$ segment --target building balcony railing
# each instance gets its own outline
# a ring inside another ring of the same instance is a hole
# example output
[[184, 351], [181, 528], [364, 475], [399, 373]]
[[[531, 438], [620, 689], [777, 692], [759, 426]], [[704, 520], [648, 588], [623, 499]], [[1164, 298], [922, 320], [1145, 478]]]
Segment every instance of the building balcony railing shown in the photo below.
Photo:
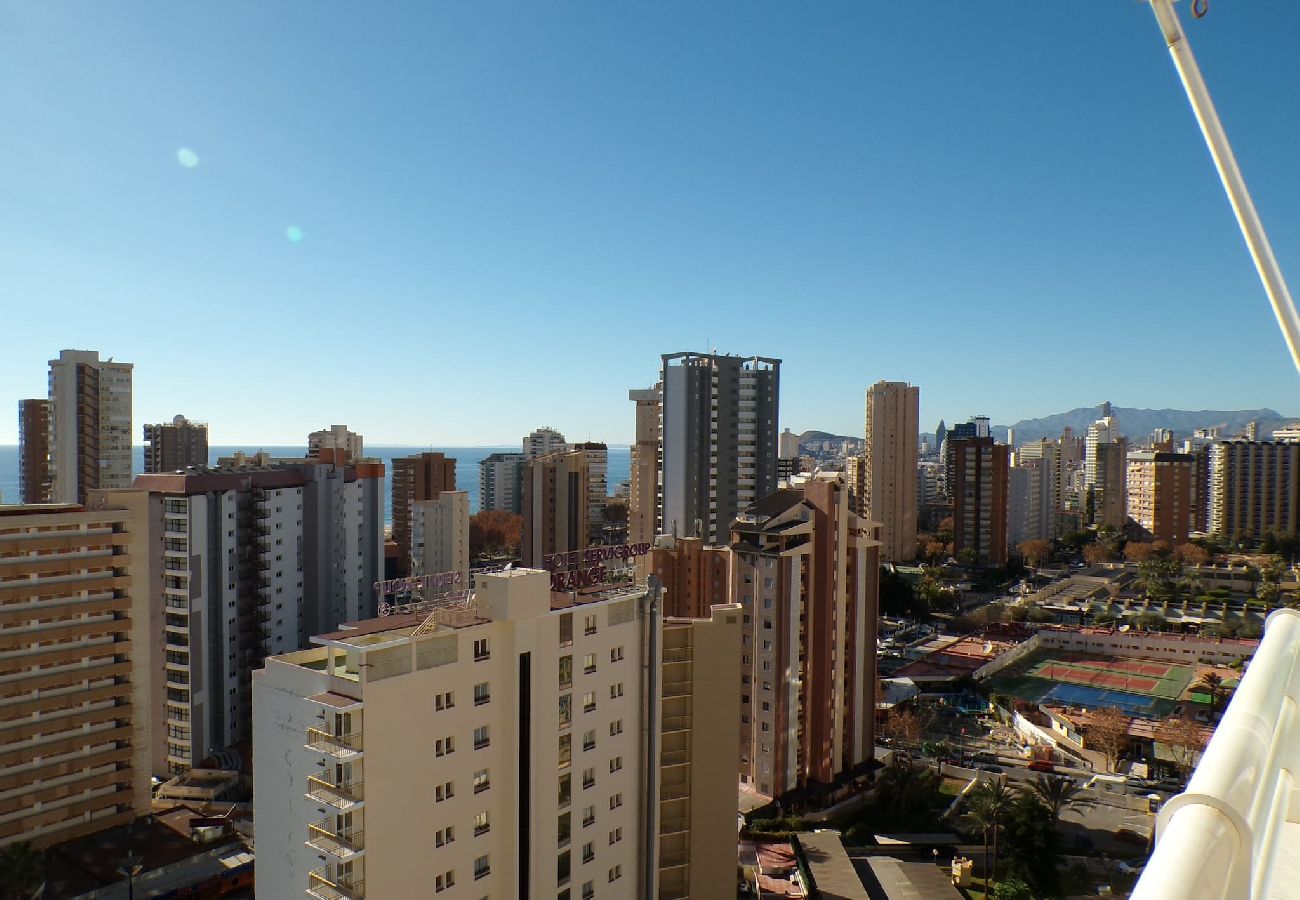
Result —
[[689, 820], [686, 816], [660, 820], [660, 824], [659, 833], [661, 836], [689, 832]]
[[344, 784], [334, 784], [323, 778], [316, 776], [308, 776], [307, 798], [333, 807], [340, 810], [352, 809], [362, 803], [364, 798], [362, 782], [351, 782]]
[[664, 717], [661, 726], [661, 732], [666, 734], [669, 733], [689, 731], [692, 726], [691, 716], [678, 716]]
[[685, 783], [674, 785], [662, 785], [660, 788], [660, 801], [669, 801], [683, 799], [690, 796], [690, 787], [689, 783]]
[[363, 748], [361, 732], [356, 732], [346, 735], [336, 735], [323, 729], [312, 727], [306, 729], [307, 735], [306, 747], [311, 750], [329, 755], [341, 759], [352, 759], [362, 754]]
[[690, 682], [667, 682], [663, 685], [662, 694], [662, 698], [674, 698], [688, 696], [692, 693], [692, 686]]
[[691, 759], [691, 755], [689, 751], [685, 750], [677, 750], [675, 751], [666, 751], [661, 754], [661, 767], [668, 767], [686, 765], [690, 763]]
[[1300, 611], [1279, 608], [1268, 616], [1265, 634], [1184, 793], [1167, 801], [1157, 819], [1155, 849], [1132, 896], [1137, 900], [1172, 900], [1190, 897], [1253, 900], [1290, 895], [1297, 881], [1296, 860], [1300, 855], [1300, 793], [1295, 776], [1300, 770]]
[[662, 652], [664, 662], [690, 662], [693, 657], [693, 652], [691, 647], [682, 647], [680, 648], [665, 648]]
[[306, 845], [315, 850], [331, 855], [340, 860], [347, 860], [364, 851], [363, 834], [362, 829], [354, 829], [336, 832], [334, 823], [329, 818], [308, 826], [309, 836]]
[[311, 871], [308, 875], [309, 883], [306, 894], [324, 900], [364, 900], [364, 880], [331, 873], [328, 866]]
[[661, 870], [689, 865], [690, 859], [690, 854], [688, 849], [683, 848], [675, 850], [660, 853], [659, 866]]

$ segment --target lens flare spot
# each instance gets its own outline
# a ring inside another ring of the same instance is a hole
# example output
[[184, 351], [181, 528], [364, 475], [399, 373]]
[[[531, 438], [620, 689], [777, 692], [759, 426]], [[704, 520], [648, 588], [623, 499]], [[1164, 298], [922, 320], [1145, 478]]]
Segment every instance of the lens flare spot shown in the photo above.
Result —
[[290, 226], [286, 228], [286, 236], [289, 241], [295, 243], [300, 243], [304, 237], [302, 229], [297, 226]]
[[181, 148], [177, 153], [178, 162], [184, 167], [189, 168], [195, 168], [199, 163], [199, 158], [196, 152], [188, 148]]

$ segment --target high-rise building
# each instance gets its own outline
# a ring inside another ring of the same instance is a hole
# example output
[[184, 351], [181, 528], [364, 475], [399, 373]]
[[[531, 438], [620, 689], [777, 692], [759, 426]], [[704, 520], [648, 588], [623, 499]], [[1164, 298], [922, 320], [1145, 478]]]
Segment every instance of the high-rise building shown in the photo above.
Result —
[[934, 452], [942, 454], [944, 449], [943, 445], [947, 437], [947, 431], [944, 420], [940, 419], [935, 431]]
[[732, 553], [728, 547], [706, 546], [701, 538], [683, 538], [666, 535], [658, 538], [651, 553], [651, 567], [663, 588], [663, 606], [665, 615], [696, 618], [706, 614], [712, 606], [732, 602], [729, 593], [731, 585], [729, 570]]
[[565, 449], [567, 444], [563, 434], [547, 426], [536, 429], [522, 439], [522, 451], [526, 459], [531, 459]]
[[1208, 515], [1209, 531], [1226, 538], [1241, 536], [1259, 537], [1269, 530], [1285, 533], [1300, 532], [1300, 443], [1293, 442], [1232, 440], [1216, 442], [1210, 446], [1210, 477]]
[[50, 361], [49, 388], [51, 499], [65, 503], [84, 503], [89, 490], [97, 488], [110, 489], [130, 487], [132, 471], [132, 364], [100, 359], [96, 351], [62, 350], [59, 359]]
[[868, 468], [866, 456], [850, 456], [845, 459], [844, 466], [844, 478], [850, 511], [865, 517], [867, 513], [868, 501]]
[[631, 448], [631, 464], [628, 512], [628, 542], [639, 543], [652, 541], [656, 536], [659, 523], [657, 482], [659, 463], [660, 389], [654, 388], [629, 390], [629, 399], [635, 403], [635, 440]]
[[1094, 505], [1093, 524], [1122, 529], [1127, 518], [1126, 483], [1128, 451], [1128, 441], [1123, 436], [1115, 435], [1112, 441], [1098, 444], [1094, 447], [1095, 469], [1095, 480], [1091, 485]]
[[1094, 486], [1098, 480], [1098, 446], [1116, 442], [1120, 436], [1117, 423], [1113, 416], [1107, 415], [1095, 421], [1088, 429], [1085, 441], [1085, 455], [1084, 459], [1085, 473], [1085, 485]]
[[727, 543], [732, 522], [740, 510], [772, 492], [776, 486], [780, 359], [683, 352], [662, 355], [661, 450], [659, 480], [659, 533], [701, 537], [713, 544]]
[[523, 481], [526, 459], [524, 453], [494, 452], [480, 461], [479, 480], [479, 511], [502, 511], [521, 515], [523, 507]]
[[146, 424], [143, 431], [145, 443], [144, 464], [144, 474], [174, 472], [191, 466], [204, 467], [208, 466], [208, 426], [204, 423], [191, 422], [182, 415], [176, 415], [170, 424]]
[[1209, 533], [1210, 456], [1210, 445], [1204, 444], [1194, 445], [1188, 441], [1184, 451], [1190, 453], [1193, 459], [1191, 514], [1192, 523], [1191, 527], [1194, 532]]
[[892, 562], [906, 562], [915, 559], [917, 524], [916, 482], [918, 458], [919, 388], [902, 382], [879, 381], [866, 393], [866, 441], [865, 445], [867, 510], [865, 516], [882, 526], [882, 559]]
[[778, 437], [778, 454], [780, 459], [797, 459], [800, 455], [800, 436], [791, 432], [788, 427], [782, 431]]
[[52, 495], [52, 478], [50, 466], [50, 402], [46, 399], [25, 399], [19, 401], [20, 483], [20, 501], [25, 504], [36, 504], [50, 502]]
[[1156, 451], [1142, 451], [1128, 453], [1127, 490], [1127, 514], [1155, 540], [1165, 541], [1171, 546], [1187, 543], [1192, 517], [1192, 494], [1194, 479], [1194, 459], [1190, 454]]
[[322, 450], [335, 450], [344, 452], [343, 463], [349, 463], [361, 460], [364, 456], [364, 443], [362, 435], [351, 432], [346, 425], [331, 425], [326, 429], [309, 433], [307, 458], [319, 459]]
[[0, 506], [1, 622], [0, 752], [0, 846], [24, 840], [41, 847], [129, 823], [150, 812], [152, 767], [150, 753], [162, 731], [151, 697], [152, 676], [163, 669], [160, 644], [161, 614], [150, 608], [149, 584], [161, 571], [161, 551], [155, 529], [160, 520], [160, 506], [143, 493], [90, 490], [87, 505]]
[[448, 490], [440, 492], [435, 499], [415, 500], [411, 505], [410, 522], [411, 543], [409, 550], [413, 574], [418, 575], [453, 572], [459, 573], [463, 582], [468, 579], [470, 561], [469, 556], [469, 505], [468, 492]]
[[524, 477], [521, 553], [524, 566], [540, 567], [545, 555], [582, 549], [588, 546], [590, 534], [588, 496], [589, 471], [586, 455], [581, 451], [561, 450], [527, 461]]
[[438, 452], [425, 452], [416, 455], [392, 458], [391, 496], [392, 500], [392, 539], [399, 549], [399, 571], [409, 571], [412, 554], [412, 520], [413, 506], [417, 501], [436, 500], [442, 491], [456, 491], [456, 460]]
[[1009, 451], [1005, 445], [995, 443], [991, 437], [973, 437], [950, 442], [953, 448], [954, 480], [952, 488], [954, 529], [953, 552], [958, 555], [967, 549], [971, 550], [977, 563], [996, 566], [1006, 563], [1008, 550], [1007, 527]]
[[306, 461], [254, 469], [189, 469], [179, 474], [145, 474], [134, 485], [162, 502], [163, 576], [156, 585], [156, 606], [164, 611], [165, 670], [158, 673], [164, 681], [167, 731], [164, 765], [168, 773], [183, 773], [211, 754], [250, 737], [251, 675], [269, 654], [305, 648], [309, 636], [376, 613], [373, 584], [382, 578], [383, 465], [374, 462], [340, 467], [329, 462], [338, 451], [326, 449], [319, 463]]
[[1045, 514], [1050, 510], [1043, 495], [1048, 480], [1043, 476], [1048, 466], [1042, 458], [1017, 460], [1008, 470], [1008, 507], [1007, 540], [1009, 547], [1016, 547], [1025, 541], [1051, 538], [1051, 533], [1045, 522]]
[[597, 442], [586, 442], [572, 445], [570, 450], [582, 453], [586, 459], [588, 472], [587, 497], [590, 544], [605, 543], [605, 508], [608, 498], [608, 450], [606, 444]]
[[313, 649], [271, 658], [255, 678], [255, 814], [258, 824], [257, 878], [259, 898], [380, 897], [390, 900], [436, 896], [565, 897], [708, 897], [735, 880], [735, 797], [739, 724], [740, 611], [734, 606], [714, 608], [706, 620], [665, 619], [644, 587], [554, 603], [546, 572], [516, 570], [480, 577], [469, 601], [435, 610], [376, 619], [317, 637]]
[[[741, 780], [764, 795], [779, 796], [815, 781], [825, 784], [873, 758], [880, 544], [877, 525], [849, 511], [845, 487], [836, 472], [803, 479], [746, 508], [733, 527], [730, 597], [744, 609], [741, 695]], [[698, 583], [708, 596], [714, 590], [708, 580]]]

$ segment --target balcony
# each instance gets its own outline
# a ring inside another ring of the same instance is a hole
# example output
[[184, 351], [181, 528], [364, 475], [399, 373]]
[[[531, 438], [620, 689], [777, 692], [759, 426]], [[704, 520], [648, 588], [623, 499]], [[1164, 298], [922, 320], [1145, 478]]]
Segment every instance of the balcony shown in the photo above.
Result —
[[692, 728], [691, 716], [672, 716], [663, 718], [661, 728], [661, 732], [665, 734], [688, 731]]
[[308, 872], [309, 883], [306, 893], [321, 900], [362, 900], [364, 896], [364, 880], [329, 872], [329, 866]]
[[688, 765], [691, 760], [691, 755], [689, 751], [685, 750], [676, 750], [661, 752], [661, 767], [671, 767], [675, 766]]
[[690, 682], [667, 682], [663, 684], [662, 697], [666, 699], [689, 696], [692, 691], [692, 686]]
[[363, 752], [362, 737], [361, 732], [356, 732], [346, 735], [336, 735], [323, 729], [310, 727], [307, 730], [307, 749], [343, 760], [350, 760], [360, 756]]
[[316, 776], [308, 776], [307, 798], [333, 807], [341, 811], [352, 809], [362, 804], [364, 798], [362, 782], [352, 782], [344, 784], [334, 784], [323, 778]]
[[690, 783], [683, 783], [674, 785], [662, 785], [659, 792], [661, 801], [670, 801], [688, 798], [690, 795]]
[[336, 832], [334, 824], [329, 818], [308, 826], [309, 838], [305, 845], [315, 850], [330, 855], [340, 860], [349, 860], [364, 851], [363, 834], [362, 829], [354, 829]]
[[662, 836], [688, 832], [689, 830], [689, 819], [686, 817], [678, 817], [674, 818], [666, 819], [661, 820], [660, 825], [659, 834]]
[[1268, 617], [1264, 637], [1192, 777], [1186, 792], [1167, 801], [1157, 819], [1155, 849], [1132, 896], [1137, 900], [1181, 900], [1185, 898], [1220, 898], [1224, 900], [1257, 900], [1300, 896], [1300, 792], [1296, 781], [1300, 757], [1300, 611], [1279, 608]]
[[685, 848], [661, 852], [659, 859], [659, 866], [660, 870], [675, 868], [688, 865], [690, 861], [690, 857], [689, 850]]
[[682, 647], [678, 648], [665, 648], [662, 653], [663, 661], [667, 663], [688, 662], [692, 661], [693, 653], [692, 648], [688, 647]]

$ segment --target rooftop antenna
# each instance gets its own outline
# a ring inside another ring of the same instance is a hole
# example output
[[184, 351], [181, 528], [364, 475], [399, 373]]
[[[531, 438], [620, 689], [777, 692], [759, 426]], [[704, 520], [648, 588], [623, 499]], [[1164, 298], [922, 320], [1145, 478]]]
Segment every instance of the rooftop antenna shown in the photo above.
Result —
[[[1174, 0], [1148, 0], [1151, 6], [1197, 119], [1280, 327], [1296, 368], [1300, 371], [1300, 318], [1253, 203], [1188, 41], [1173, 7]], [[1208, 0], [1192, 0], [1192, 13], [1197, 18], [1203, 18], [1208, 10]]]

